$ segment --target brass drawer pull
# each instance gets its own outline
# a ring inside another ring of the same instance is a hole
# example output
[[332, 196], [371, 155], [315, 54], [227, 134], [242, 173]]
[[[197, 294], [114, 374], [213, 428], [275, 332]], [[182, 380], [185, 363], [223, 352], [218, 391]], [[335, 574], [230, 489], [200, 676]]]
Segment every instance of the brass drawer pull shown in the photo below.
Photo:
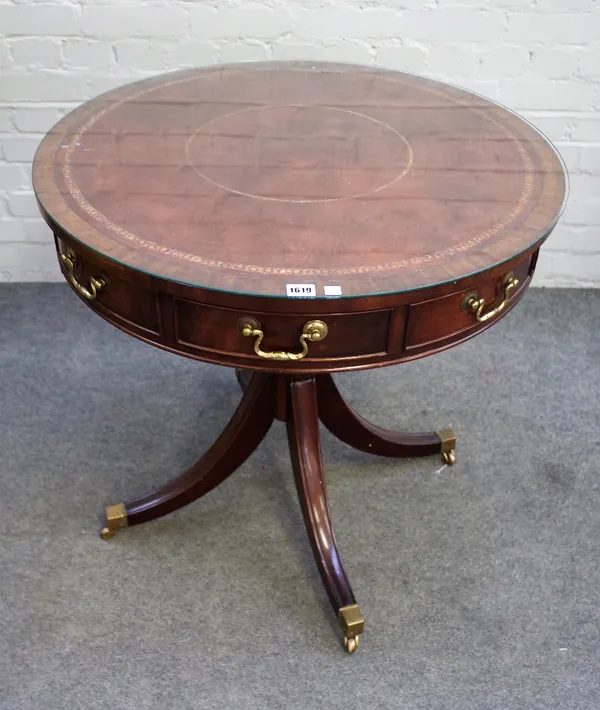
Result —
[[260, 323], [255, 319], [251, 317], [241, 317], [238, 322], [238, 328], [241, 334], [246, 337], [256, 337], [254, 348], [255, 353], [260, 357], [265, 359], [282, 360], [299, 360], [304, 358], [308, 353], [308, 341], [315, 342], [322, 340], [327, 336], [328, 330], [327, 326], [323, 321], [317, 320], [309, 321], [304, 325], [302, 333], [299, 338], [300, 343], [302, 346], [302, 351], [298, 353], [287, 352], [283, 351], [265, 351], [261, 350], [260, 346], [264, 336]]
[[107, 284], [106, 279], [91, 277], [89, 287], [84, 286], [78, 282], [74, 272], [76, 263], [76, 255], [70, 248], [66, 254], [61, 253], [60, 258], [67, 272], [67, 278], [69, 282], [81, 296], [90, 301], [96, 298], [98, 292]]
[[503, 311], [509, 300], [511, 291], [518, 286], [519, 281], [510, 273], [505, 276], [503, 283], [504, 297], [501, 303], [495, 308], [483, 315], [483, 310], [486, 304], [484, 299], [479, 297], [478, 292], [472, 292], [466, 295], [462, 301], [461, 308], [464, 311], [473, 311], [478, 322], [485, 322], [496, 316]]

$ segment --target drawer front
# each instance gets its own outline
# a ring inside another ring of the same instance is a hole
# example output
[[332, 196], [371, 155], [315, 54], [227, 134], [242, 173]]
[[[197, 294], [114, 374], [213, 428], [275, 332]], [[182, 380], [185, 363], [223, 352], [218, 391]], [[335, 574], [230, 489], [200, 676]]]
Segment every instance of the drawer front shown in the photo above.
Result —
[[108, 319], [126, 328], [131, 328], [140, 334], [151, 338], [160, 335], [160, 319], [157, 294], [138, 285], [134, 285], [120, 277], [118, 264], [108, 269], [97, 267], [89, 258], [80, 256], [59, 239], [56, 240], [63, 273], [74, 290], [95, 310]]
[[160, 320], [157, 296], [149, 291], [122, 281], [117, 280], [113, 276], [108, 287], [104, 293], [99, 293], [94, 308], [105, 311], [107, 316], [111, 316], [127, 325], [133, 326], [147, 332], [148, 335], [159, 335], [160, 329]]
[[391, 310], [372, 311], [364, 313], [287, 315], [236, 310], [217, 307], [180, 299], [175, 300], [176, 335], [177, 343], [190, 348], [199, 348], [219, 353], [248, 356], [266, 362], [269, 358], [262, 358], [253, 351], [257, 336], [244, 336], [240, 331], [239, 322], [252, 317], [257, 322], [264, 335], [259, 349], [267, 353], [276, 351], [294, 353], [302, 352], [301, 336], [306, 323], [315, 320], [321, 320], [327, 325], [327, 336], [318, 342], [308, 342], [307, 361], [386, 355]]
[[[447, 285], [437, 298], [409, 301], [414, 294], [402, 295], [370, 310], [349, 310], [355, 303], [311, 302], [274, 302], [236, 296], [233, 303], [213, 302], [214, 293], [177, 286], [135, 272], [83, 250], [76, 244], [70, 246], [57, 237], [57, 245], [63, 274], [71, 286], [90, 307], [107, 320], [128, 333], [167, 350], [200, 360], [231, 366], [300, 374], [323, 371], [331, 372], [374, 367], [419, 358], [463, 341], [502, 317], [521, 296], [529, 284], [538, 253], [526, 255], [507, 266], [466, 280], [469, 285], [448, 294]], [[312, 337], [316, 331], [305, 330], [311, 321], [320, 321], [325, 325], [317, 334], [327, 331], [324, 338]], [[506, 290], [508, 268], [518, 283]], [[342, 305], [350, 307], [347, 312], [328, 312]], [[249, 321], [254, 325], [245, 331], [240, 325]], [[251, 309], [238, 308], [247, 300]], [[479, 305], [475, 308], [469, 307], [469, 298]], [[278, 306], [288, 310], [273, 312]]]
[[[466, 336], [485, 326], [498, 317], [517, 300], [530, 282], [531, 258], [529, 256], [508, 272], [504, 272], [495, 277], [486, 276], [474, 287], [458, 291], [440, 298], [414, 303], [409, 306], [405, 344], [406, 350], [436, 344], [460, 335]], [[479, 321], [473, 309], [467, 307], [467, 301], [471, 295], [484, 300], [484, 306], [480, 313], [480, 317], [489, 317], [484, 321]], [[512, 274], [518, 281], [518, 286], [506, 290], [507, 278]], [[504, 306], [500, 308], [504, 300]]]

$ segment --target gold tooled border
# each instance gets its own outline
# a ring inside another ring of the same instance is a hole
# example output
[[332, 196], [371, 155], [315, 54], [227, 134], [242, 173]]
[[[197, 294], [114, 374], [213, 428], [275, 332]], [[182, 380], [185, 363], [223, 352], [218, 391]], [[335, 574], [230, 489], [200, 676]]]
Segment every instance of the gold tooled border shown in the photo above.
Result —
[[[66, 151], [63, 169], [63, 178], [71, 196], [78, 206], [87, 214], [116, 234], [149, 250], [209, 267], [277, 275], [345, 275], [397, 270], [408, 266], [425, 264], [433, 259], [442, 260], [447, 257], [470, 249], [505, 229], [523, 212], [531, 197], [533, 186], [533, 163], [521, 141], [502, 124], [482, 110], [471, 106], [459, 100], [427, 87], [419, 87], [434, 94], [450, 100], [468, 109], [478, 112], [503, 131], [516, 145], [525, 167], [524, 186], [516, 205], [507, 218], [498, 222], [492, 227], [476, 236], [458, 245], [424, 255], [378, 265], [341, 268], [301, 268], [268, 267], [259, 265], [227, 262], [203, 257], [160, 245], [150, 240], [143, 239], [113, 222], [89, 203], [80, 190], [71, 173], [71, 157], [86, 133], [103, 117], [128, 101], [133, 101], [157, 89], [164, 89], [198, 79], [199, 75], [188, 77], [142, 90], [126, 96], [119, 101], [109, 105], [90, 118], [72, 138]], [[393, 82], [407, 84], [394, 77]], [[391, 80], [383, 75], [383, 80]]]
[[[466, 102], [426, 86], [419, 86], [424, 90], [441, 97], [465, 108], [478, 112], [499, 128], [516, 144], [525, 168], [525, 180], [522, 192], [509, 216], [478, 235], [455, 246], [409, 259], [370, 266], [347, 268], [318, 269], [266, 267], [258, 265], [240, 264], [211, 259], [169, 248], [148, 240], [143, 239], [114, 224], [87, 202], [70, 174], [70, 161], [66, 160], [63, 166], [63, 174], [67, 188], [75, 201], [90, 216], [121, 236], [149, 250], [189, 262], [211, 267], [225, 268], [236, 271], [276, 275], [342, 275], [379, 273], [401, 268], [410, 265], [419, 265], [469, 250], [506, 228], [523, 212], [530, 199], [533, 189], [533, 162], [523, 143], [511, 130], [488, 114], [489, 108], [484, 109], [471, 106]], [[557, 198], [556, 205], [537, 204], [532, 215], [537, 218], [540, 211], [544, 218], [551, 214], [554, 219], [560, 212], [560, 198], [564, 204], [565, 187], [564, 174], [560, 168], [560, 160], [551, 149], [556, 167], [552, 166], [543, 175], [549, 179], [544, 181], [542, 194], [548, 197], [553, 195]], [[72, 153], [76, 143], [88, 129], [104, 115], [121, 104], [159, 89], [196, 80], [201, 76], [196, 72], [190, 75], [187, 71], [185, 77], [166, 83], [159, 83], [155, 80], [148, 86], [112, 103], [90, 118], [72, 139], [67, 147]], [[45, 208], [43, 197], [53, 196], [60, 198], [61, 194], [56, 183], [51, 184], [51, 165], [38, 165], [33, 179], [42, 187], [50, 188], [38, 192], [41, 204]], [[525, 121], [500, 105], [481, 97], [482, 102], [504, 110], [507, 116], [529, 128], [533, 134], [539, 133]], [[550, 223], [541, 226], [532, 222], [525, 225], [529, 231], [539, 231], [537, 238], [544, 235], [542, 230], [550, 227]], [[377, 72], [378, 79], [406, 84], [395, 73], [393, 77]], [[46, 145], [40, 146], [40, 153], [47, 155], [48, 150], [56, 149], [56, 141], [51, 141]], [[225, 67], [231, 72], [248, 70], [246, 66], [241, 67]], [[64, 208], [59, 205], [58, 214], [69, 211], [67, 205], [63, 202]], [[442, 263], [434, 267], [435, 271], [446, 270], [446, 266]], [[514, 240], [511, 235], [506, 246], [512, 248]], [[546, 145], [547, 141], [539, 134], [540, 143]], [[465, 92], [449, 85], [455, 91]], [[53, 212], [48, 208], [48, 213], [52, 218]], [[99, 238], [103, 234], [97, 230]]]

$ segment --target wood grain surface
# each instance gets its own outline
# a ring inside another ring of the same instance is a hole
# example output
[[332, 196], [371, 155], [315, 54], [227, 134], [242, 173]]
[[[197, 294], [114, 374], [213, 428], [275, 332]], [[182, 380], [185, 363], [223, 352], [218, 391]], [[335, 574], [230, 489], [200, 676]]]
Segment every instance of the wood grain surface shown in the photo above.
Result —
[[555, 224], [564, 203], [565, 179], [562, 163], [548, 141], [529, 124], [511, 112], [474, 94], [416, 76], [364, 67], [318, 63], [271, 63], [236, 65], [175, 73], [123, 87], [90, 101], [64, 118], [45, 138], [34, 160], [34, 186], [43, 214], [54, 230], [111, 261], [144, 274], [195, 287], [259, 296], [285, 297], [288, 283], [314, 283], [317, 298], [324, 298], [326, 286], [337, 286], [342, 298], [398, 293], [450, 283], [496, 267], [541, 243]]

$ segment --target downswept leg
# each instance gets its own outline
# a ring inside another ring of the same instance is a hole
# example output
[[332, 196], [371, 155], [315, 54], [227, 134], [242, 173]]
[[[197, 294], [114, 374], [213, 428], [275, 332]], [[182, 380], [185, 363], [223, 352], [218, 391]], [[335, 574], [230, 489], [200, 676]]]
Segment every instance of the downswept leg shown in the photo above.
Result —
[[240, 402], [229, 423], [215, 442], [199, 461], [182, 474], [158, 489], [124, 504], [110, 506], [106, 509], [107, 525], [101, 532], [103, 539], [109, 539], [121, 528], [146, 522], [166, 515], [192, 502], [215, 488], [239, 467], [259, 445], [271, 426], [273, 419], [274, 386], [275, 381], [273, 376], [256, 372], [251, 378]]
[[316, 385], [314, 377], [291, 379], [289, 410], [287, 427], [290, 450], [296, 485], [306, 527], [317, 565], [333, 608], [343, 630], [346, 649], [352, 654], [358, 646], [359, 635], [364, 629], [364, 619], [357, 604], [345, 571], [336, 543], [329, 510], [320, 444]]
[[452, 431], [447, 429], [436, 432], [414, 433], [399, 433], [382, 429], [365, 420], [346, 403], [336, 386], [331, 374], [323, 374], [316, 377], [317, 385], [319, 417], [326, 428], [340, 440], [356, 449], [369, 453], [382, 456], [397, 457], [427, 456], [440, 453], [446, 463], [451, 464], [455, 461], [454, 449], [456, 440]]

